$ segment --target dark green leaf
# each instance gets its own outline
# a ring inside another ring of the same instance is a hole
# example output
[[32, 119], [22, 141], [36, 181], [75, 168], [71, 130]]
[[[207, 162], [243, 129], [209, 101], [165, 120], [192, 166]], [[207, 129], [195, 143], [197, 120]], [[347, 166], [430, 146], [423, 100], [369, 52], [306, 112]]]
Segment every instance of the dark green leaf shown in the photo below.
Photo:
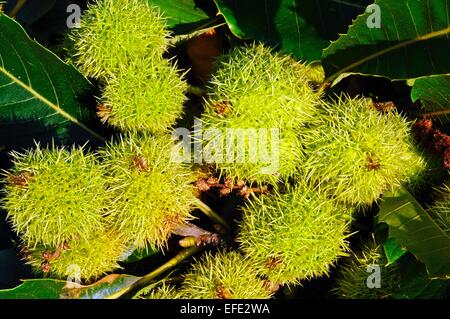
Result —
[[210, 19], [207, 14], [200, 9], [196, 7], [194, 0], [148, 0], [149, 3], [159, 7], [167, 19], [168, 26], [177, 34], [186, 34], [208, 23]]
[[0, 290], [0, 299], [59, 299], [61, 295], [61, 292], [66, 283], [65, 281], [61, 281], [52, 279], [34, 279], [30, 280], [26, 280], [20, 285], [12, 289], [4, 290]]
[[392, 264], [405, 254], [407, 251], [401, 248], [397, 243], [395, 239], [396, 238], [390, 238], [384, 242], [383, 245], [384, 250], [386, 257], [388, 261], [388, 265]]
[[395, 298], [404, 299], [427, 299], [444, 298], [446, 292], [450, 287], [450, 280], [430, 279], [428, 276], [425, 266], [420, 262], [411, 254], [407, 253], [403, 257], [399, 259], [397, 263], [399, 267], [400, 275], [400, 285], [398, 290], [394, 295]]
[[95, 116], [91, 110], [87, 108], [83, 101], [84, 96], [91, 88], [91, 84], [74, 68], [65, 64], [51, 52], [29, 38], [19, 24], [5, 15], [0, 15], [0, 79], [0, 146], [32, 145], [33, 139], [38, 140], [55, 138], [56, 142], [67, 143], [76, 140], [74, 132], [83, 131], [102, 140], [102, 138], [84, 124]]
[[380, 205], [379, 222], [385, 222], [389, 227], [389, 238], [394, 238], [401, 248], [408, 250], [416, 256], [420, 261], [424, 263], [431, 278], [437, 277], [442, 278], [446, 278], [450, 277], [450, 239], [407, 190], [402, 187], [383, 194], [383, 200]]
[[450, 75], [442, 76], [428, 77], [417, 79], [414, 83], [411, 95], [413, 102], [420, 100], [425, 111], [431, 116], [438, 119], [444, 123], [450, 123]]
[[359, 16], [350, 28], [347, 34], [341, 36], [337, 41], [332, 43], [323, 53], [323, 64], [329, 81], [335, 80], [341, 74], [353, 73], [383, 76], [393, 79], [409, 79], [430, 75], [450, 73], [450, 43], [449, 38], [450, 26], [450, 6], [447, 0], [376, 0], [374, 8], [379, 8], [381, 27], [369, 27], [377, 11], [371, 11]]
[[66, 287], [63, 292], [65, 298], [78, 299], [108, 299], [113, 295], [128, 287], [137, 281], [141, 277], [138, 277], [127, 275], [112, 274], [105, 277], [91, 285], [87, 286], [75, 287]]
[[323, 1], [311, 0], [248, 0], [244, 1], [230, 0], [215, 0], [221, 14], [223, 15], [231, 31], [239, 38], [263, 41], [271, 45], [277, 45], [284, 51], [292, 54], [300, 60], [317, 61], [321, 58], [322, 50], [329, 45], [329, 41], [337, 38], [339, 34], [346, 31], [353, 18], [365, 10], [366, 5], [371, 2], [367, 0], [340, 1], [328, 0]]
[[150, 248], [149, 247], [147, 248], [143, 248], [137, 249], [132, 252], [130, 256], [129, 256], [123, 261], [121, 262], [128, 263], [133, 263], [145, 258], [146, 258], [158, 253], [158, 251], [154, 251]]
[[0, 290], [0, 299], [59, 299], [63, 298], [80, 299], [106, 299], [112, 295], [119, 292], [136, 282], [141, 277], [136, 277], [128, 275], [111, 274], [105, 277], [91, 285], [83, 286], [65, 281], [50, 279], [38, 279], [26, 280], [20, 285], [12, 289], [4, 290]]

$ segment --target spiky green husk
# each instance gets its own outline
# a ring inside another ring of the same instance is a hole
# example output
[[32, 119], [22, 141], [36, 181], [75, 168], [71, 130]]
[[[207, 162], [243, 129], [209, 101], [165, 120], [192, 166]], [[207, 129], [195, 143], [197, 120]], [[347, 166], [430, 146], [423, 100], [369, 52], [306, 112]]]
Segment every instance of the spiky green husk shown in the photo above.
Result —
[[434, 203], [430, 206], [429, 210], [434, 218], [439, 225], [446, 233], [450, 235], [450, 182], [447, 182], [441, 187], [436, 190], [436, 198]]
[[144, 247], [161, 248], [165, 246], [173, 229], [192, 217], [190, 213], [196, 201], [194, 186], [195, 176], [187, 165], [173, 161], [171, 157], [175, 145], [169, 136], [156, 136], [144, 135], [128, 135], [115, 142], [108, 144], [98, 152], [103, 159], [107, 174], [106, 179], [114, 193], [114, 200], [110, 205], [115, 208], [109, 217], [115, 228], [125, 239], [138, 247]]
[[284, 284], [294, 283], [328, 274], [330, 267], [340, 256], [346, 256], [348, 226], [351, 219], [352, 210], [329, 199], [317, 190], [313, 190], [302, 184], [294, 188], [288, 187], [286, 193], [262, 196], [251, 201], [243, 209], [244, 216], [240, 226], [240, 232], [238, 239], [244, 252], [256, 264], [259, 273], [266, 276], [271, 282]]
[[307, 76], [308, 79], [313, 85], [318, 86], [325, 80], [325, 72], [322, 65], [319, 63], [313, 63], [308, 65], [308, 69]]
[[164, 282], [158, 283], [145, 288], [134, 297], [132, 298], [139, 299], [185, 299], [185, 297], [181, 291], [177, 288]]
[[270, 298], [272, 294], [266, 286], [263, 280], [257, 277], [253, 263], [237, 252], [220, 252], [216, 254], [206, 253], [201, 260], [197, 261], [193, 264], [192, 269], [185, 277], [180, 293], [188, 299], [263, 299]]
[[415, 164], [407, 168], [407, 178], [402, 184], [414, 195], [419, 195], [424, 192], [428, 191], [429, 186], [442, 182], [447, 176], [447, 172], [442, 164], [442, 157], [436, 154], [431, 153], [425, 149], [424, 145], [417, 144], [414, 150], [418, 159]]
[[135, 61], [127, 67], [117, 73], [117, 75], [108, 80], [102, 96], [103, 104], [110, 109], [110, 113], [104, 118], [110, 125], [115, 126], [124, 131], [148, 131], [154, 133], [164, 132], [173, 125], [183, 112], [183, 104], [186, 99], [185, 93], [187, 89], [187, 84], [181, 78], [175, 66], [172, 66], [170, 62], [162, 58], [154, 58], [150, 59], [140, 59]]
[[417, 151], [411, 131], [411, 124], [395, 111], [383, 114], [372, 107], [372, 103], [369, 99], [341, 97], [335, 102], [324, 102], [323, 114], [319, 119], [319, 124], [311, 129], [304, 137], [304, 144], [306, 148], [307, 159], [302, 166], [305, 178], [313, 185], [319, 187], [330, 195], [342, 202], [355, 205], [370, 205], [379, 198], [382, 192], [403, 182], [407, 182], [422, 171], [426, 170], [426, 162], [421, 153]]
[[169, 32], [166, 28], [166, 24], [158, 9], [149, 5], [148, 1], [142, 0], [99, 0], [88, 7], [81, 19], [80, 27], [73, 30], [71, 37], [73, 38], [76, 64], [82, 73], [89, 77], [105, 79], [125, 68], [134, 60], [149, 57], [161, 57], [167, 48]]
[[107, 190], [102, 167], [98, 164], [95, 155], [85, 154], [83, 147], [73, 147], [69, 149], [52, 147], [47, 150], [37, 145], [35, 149], [20, 153], [12, 152], [14, 166], [6, 175], [7, 182], [4, 189], [5, 195], [1, 205], [8, 211], [8, 217], [14, 228], [29, 247], [37, 244], [52, 245], [58, 245], [73, 238], [84, 240], [91, 238], [92, 234], [103, 228], [104, 219], [103, 215], [107, 212], [110, 196]]
[[[39, 245], [34, 248], [25, 248], [24, 251], [27, 262], [33, 269], [37, 273], [54, 278], [65, 279], [70, 276], [74, 279], [80, 279], [88, 282], [97, 279], [107, 273], [122, 267], [117, 262], [125, 252], [126, 248], [122, 239], [116, 232], [103, 229], [93, 234], [87, 240], [77, 239], [73, 239], [65, 243], [66, 247], [50, 245]], [[44, 256], [49, 254], [53, 254], [59, 250], [59, 255], [48, 260]], [[48, 264], [48, 271], [43, 271], [45, 262]]]
[[[383, 251], [382, 246], [376, 246], [372, 244], [364, 246], [362, 251], [349, 258], [339, 271], [336, 281], [336, 287], [332, 290], [334, 294], [343, 299], [377, 299], [392, 298], [395, 291], [398, 287], [400, 282], [399, 271], [395, 264], [386, 266], [387, 260]], [[376, 265], [380, 266], [381, 274], [381, 288], [368, 288], [366, 282], [371, 273], [367, 271], [369, 265]]]
[[[231, 163], [216, 163], [217, 168], [233, 180], [246, 179], [251, 182], [262, 183], [275, 183], [277, 179], [294, 175], [300, 162], [301, 147], [297, 136], [302, 134], [303, 125], [313, 119], [316, 112], [316, 101], [319, 99], [308, 84], [308, 67], [294, 60], [290, 57], [274, 52], [269, 48], [262, 45], [253, 45], [234, 49], [230, 54], [221, 58], [210, 83], [206, 109], [202, 117], [202, 129], [216, 129], [224, 135], [219, 140], [225, 145], [227, 129], [278, 129], [280, 138], [279, 147], [279, 168], [273, 172], [268, 173], [263, 170], [268, 166], [267, 162], [260, 158], [253, 162], [249, 161], [250, 156], [259, 151], [252, 151], [248, 145], [242, 147], [246, 160], [241, 163], [235, 161]], [[214, 139], [203, 137], [204, 147], [207, 152], [211, 149], [217, 149], [209, 143]], [[269, 132], [267, 150], [270, 155], [270, 146], [273, 139]], [[236, 151], [229, 154], [236, 156]]]
[[150, 292], [150, 294], [146, 296], [146, 299], [184, 299], [182, 293], [178, 291], [176, 287], [173, 286], [163, 285], [159, 287], [154, 291]]

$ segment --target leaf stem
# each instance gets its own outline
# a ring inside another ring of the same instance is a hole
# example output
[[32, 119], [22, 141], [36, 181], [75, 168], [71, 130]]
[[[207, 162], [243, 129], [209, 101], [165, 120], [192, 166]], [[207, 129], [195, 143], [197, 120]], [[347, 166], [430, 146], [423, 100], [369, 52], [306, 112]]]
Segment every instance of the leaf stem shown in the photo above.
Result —
[[229, 231], [231, 228], [229, 224], [219, 215], [203, 202], [201, 200], [197, 200], [196, 204], [198, 209], [201, 211], [212, 220], [220, 224]]
[[155, 279], [167, 271], [176, 266], [186, 259], [190, 257], [202, 249], [198, 247], [190, 247], [182, 251], [174, 257], [153, 271], [146, 275], [142, 277], [134, 283], [125, 289], [118, 292], [107, 297], [107, 299], [123, 299], [130, 298], [136, 293], [148, 285]]

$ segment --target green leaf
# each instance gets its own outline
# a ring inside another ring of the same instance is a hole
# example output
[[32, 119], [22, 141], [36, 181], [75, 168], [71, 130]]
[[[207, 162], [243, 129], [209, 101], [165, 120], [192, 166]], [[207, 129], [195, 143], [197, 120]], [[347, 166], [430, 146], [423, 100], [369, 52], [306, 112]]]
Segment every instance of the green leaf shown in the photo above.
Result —
[[440, 76], [428, 77], [417, 79], [414, 83], [411, 95], [413, 102], [420, 100], [424, 109], [428, 113], [428, 116], [435, 117], [443, 123], [447, 123], [450, 122], [450, 74], [445, 76]]
[[[450, 26], [450, 6], [447, 0], [377, 0], [370, 10], [357, 18], [347, 33], [331, 44], [323, 53], [323, 63], [329, 83], [344, 74], [353, 73], [382, 76], [392, 79], [408, 79], [431, 75], [450, 73], [450, 43], [449, 38]], [[377, 28], [370, 22], [376, 22], [376, 8], [379, 8], [381, 27]]]
[[143, 277], [139, 277], [123, 274], [111, 274], [90, 285], [83, 286], [73, 282], [48, 279], [26, 280], [23, 284], [13, 289], [7, 290], [0, 290], [0, 298], [40, 298], [55, 299], [59, 298], [70, 299], [115, 299], [123, 297], [131, 297], [137, 292], [149, 284], [165, 272], [176, 266], [187, 258], [198, 252], [201, 249], [197, 247], [191, 247], [182, 251], [177, 255], [159, 267]]
[[194, 0], [148, 0], [149, 3], [160, 8], [162, 12], [167, 19], [168, 27], [173, 30], [177, 35], [186, 34], [208, 23], [210, 19], [206, 13], [199, 8], [196, 7]]
[[389, 227], [389, 238], [394, 238], [401, 248], [409, 251], [415, 255], [417, 259], [424, 263], [431, 278], [450, 278], [450, 239], [414, 198], [405, 188], [401, 187], [388, 192], [383, 195], [383, 200], [380, 205], [380, 211], [378, 217], [379, 222], [385, 222]]
[[0, 290], [0, 299], [81, 299], [108, 299], [108, 297], [125, 289], [137, 281], [140, 277], [121, 274], [111, 274], [90, 285], [84, 286], [65, 281], [52, 279], [38, 279], [26, 280], [20, 285], [12, 289]]
[[111, 274], [92, 284], [92, 285], [77, 287], [66, 287], [62, 290], [65, 298], [76, 299], [107, 299], [114, 294], [116, 294], [125, 289], [134, 283], [141, 278], [129, 275], [119, 274]]
[[155, 251], [153, 250], [149, 247], [145, 248], [140, 248], [136, 249], [124, 260], [121, 262], [128, 263], [133, 263], [141, 260], [145, 258], [149, 257], [158, 253], [158, 251]]
[[401, 258], [397, 262], [400, 274], [400, 282], [399, 289], [394, 293], [394, 298], [403, 299], [429, 299], [444, 298], [446, 290], [450, 288], [450, 280], [431, 279], [429, 278], [424, 264], [420, 262], [411, 254], [407, 253]]
[[407, 251], [401, 248], [397, 243], [395, 239], [396, 238], [390, 238], [384, 242], [383, 245], [384, 250], [388, 263], [387, 265], [393, 264], [395, 262], [406, 253], [407, 253]]
[[56, 142], [65, 143], [72, 142], [77, 139], [85, 141], [86, 137], [75, 137], [74, 132], [82, 131], [90, 137], [102, 138], [83, 123], [95, 117], [94, 113], [84, 105], [83, 99], [92, 87], [90, 83], [73, 67], [67, 65], [52, 53], [28, 37], [22, 27], [15, 21], [4, 15], [0, 15], [0, 79], [0, 146], [15, 147], [32, 144], [34, 139], [38, 140], [55, 138]]
[[0, 299], [59, 299], [61, 295], [62, 290], [66, 283], [65, 281], [56, 280], [52, 279], [32, 279], [30, 280], [26, 280], [20, 285], [12, 289], [0, 290]]
[[232, 33], [242, 39], [253, 39], [277, 46], [284, 51], [292, 54], [299, 59], [312, 62], [320, 60], [323, 49], [329, 45], [329, 41], [337, 38], [339, 34], [346, 31], [353, 18], [363, 11], [370, 1], [366, 0], [341, 1], [329, 0], [322, 1], [312, 0], [248, 0], [244, 1], [230, 0], [215, 0], [218, 7], [219, 13], [223, 15]]

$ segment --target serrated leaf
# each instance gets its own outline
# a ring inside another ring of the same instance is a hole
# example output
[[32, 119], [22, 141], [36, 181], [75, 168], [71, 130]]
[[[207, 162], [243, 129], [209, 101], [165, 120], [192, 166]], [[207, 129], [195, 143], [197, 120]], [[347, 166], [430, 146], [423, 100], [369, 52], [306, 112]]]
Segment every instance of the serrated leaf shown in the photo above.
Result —
[[24, 280], [22, 284], [14, 288], [5, 290], [0, 290], [0, 299], [60, 299], [61, 292], [66, 283], [65, 281], [56, 280], [52, 279], [32, 279], [30, 280]]
[[431, 278], [450, 278], [450, 239], [431, 217], [427, 213], [416, 200], [403, 186], [383, 194], [383, 199], [380, 205], [380, 211], [378, 217], [380, 223], [385, 222], [389, 228], [389, 238], [395, 238], [396, 242], [403, 248], [415, 255], [417, 259], [424, 263]]
[[280, 0], [276, 1], [264, 0], [248, 0], [244, 1], [228, 0], [215, 0], [220, 13], [224, 16], [229, 27], [233, 34], [242, 39], [249, 39], [262, 41], [271, 45], [275, 45], [284, 51], [292, 54], [299, 59], [312, 62], [320, 60], [323, 49], [329, 45], [329, 41], [337, 38], [339, 34], [346, 31], [353, 18], [365, 10], [367, 4], [371, 2], [370, 0], [353, 0], [345, 1], [325, 0], [321, 1], [313, 0]]
[[[33, 144], [33, 139], [39, 140], [44, 139], [48, 141], [53, 138], [60, 143], [67, 143], [80, 140], [84, 140], [88, 137], [103, 138], [83, 124], [96, 116], [83, 102], [84, 95], [92, 89], [91, 84], [74, 68], [66, 64], [48, 50], [29, 38], [21, 26], [15, 21], [4, 15], [0, 15], [0, 79], [0, 145], [10, 147], [16, 147]], [[90, 135], [81, 137], [75, 136], [74, 132], [84, 131]]]
[[66, 286], [62, 291], [64, 298], [77, 299], [108, 299], [112, 295], [116, 294], [130, 286], [142, 277], [120, 274], [111, 274], [92, 284], [87, 286], [76, 286], [74, 287]]
[[397, 243], [395, 239], [396, 238], [390, 238], [383, 243], [383, 247], [388, 263], [387, 265], [393, 264], [395, 262], [406, 253], [407, 253], [407, 250], [401, 248]]
[[177, 35], [189, 33], [205, 24], [210, 20], [207, 14], [197, 7], [194, 0], [146, 0], [151, 4], [160, 8], [167, 20], [168, 27], [174, 31]]
[[413, 102], [420, 100], [424, 109], [430, 117], [436, 118], [443, 123], [450, 123], [450, 75], [445, 76], [440, 76], [420, 78], [415, 81], [412, 89], [411, 96]]
[[[431, 75], [450, 73], [450, 43], [449, 38], [450, 26], [450, 6], [447, 0], [376, 0], [370, 11], [358, 17], [347, 33], [331, 44], [323, 53], [323, 63], [329, 83], [344, 74], [353, 73], [382, 76], [392, 79], [408, 79]], [[375, 23], [377, 11], [380, 15], [381, 28], [377, 28]]]

